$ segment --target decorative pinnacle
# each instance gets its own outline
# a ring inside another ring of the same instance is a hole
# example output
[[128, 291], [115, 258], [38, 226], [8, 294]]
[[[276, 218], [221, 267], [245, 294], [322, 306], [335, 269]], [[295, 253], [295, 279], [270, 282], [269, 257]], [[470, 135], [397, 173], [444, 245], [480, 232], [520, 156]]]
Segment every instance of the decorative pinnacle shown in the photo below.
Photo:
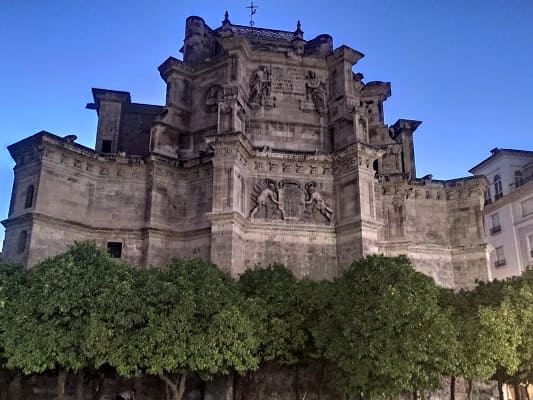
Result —
[[227, 10], [226, 9], [224, 16], [224, 21], [223, 19], [222, 24], [231, 24], [230, 20], [229, 19], [229, 14]]
[[298, 39], [303, 39], [303, 33], [304, 33], [301, 29], [301, 23], [299, 19], [297, 22], [297, 27], [295, 32], [294, 33], [295, 38]]

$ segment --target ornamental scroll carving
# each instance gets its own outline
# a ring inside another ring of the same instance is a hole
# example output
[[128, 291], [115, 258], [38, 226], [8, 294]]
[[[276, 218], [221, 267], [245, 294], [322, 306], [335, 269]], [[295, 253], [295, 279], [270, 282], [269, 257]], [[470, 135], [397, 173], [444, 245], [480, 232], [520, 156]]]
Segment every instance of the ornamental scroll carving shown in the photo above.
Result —
[[309, 182], [305, 184], [295, 180], [285, 179], [278, 181], [269, 178], [265, 178], [255, 186], [252, 196], [252, 200], [254, 205], [250, 213], [250, 219], [255, 220], [276, 221], [284, 221], [288, 223], [307, 223], [328, 225], [332, 223], [333, 217], [333, 210], [324, 198], [324, 194], [318, 190], [318, 186], [316, 182]]

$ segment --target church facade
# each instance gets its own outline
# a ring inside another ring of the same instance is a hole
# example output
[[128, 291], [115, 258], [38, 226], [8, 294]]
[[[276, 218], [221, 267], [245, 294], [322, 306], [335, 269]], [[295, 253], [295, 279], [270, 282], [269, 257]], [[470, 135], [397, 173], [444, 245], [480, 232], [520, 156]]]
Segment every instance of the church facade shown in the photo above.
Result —
[[95, 150], [76, 143], [74, 135], [63, 137], [42, 131], [7, 147], [16, 163], [9, 217], [2, 222], [6, 229], [4, 258], [30, 266], [46, 257], [64, 251], [74, 240], [94, 240], [107, 247], [112, 255], [142, 266], [159, 265], [174, 257], [202, 257], [211, 260], [235, 276], [252, 267], [278, 262], [285, 264], [299, 277], [332, 278], [354, 260], [375, 253], [409, 256], [417, 269], [431, 276], [441, 285], [453, 287], [471, 286], [475, 279], [489, 279], [482, 213], [485, 178], [476, 176], [445, 181], [416, 177], [413, 135], [420, 122], [401, 118], [391, 126], [385, 125], [383, 103], [391, 94], [390, 82], [364, 82], [363, 74], [353, 67], [364, 55], [348, 46], [333, 47], [332, 37], [325, 34], [306, 41], [299, 22], [294, 32], [233, 25], [227, 16], [218, 29], [212, 29], [199, 17], [187, 18], [182, 61], [170, 56], [158, 69], [168, 88], [164, 106], [133, 103], [128, 92], [93, 89], [94, 102], [87, 106], [98, 113]]

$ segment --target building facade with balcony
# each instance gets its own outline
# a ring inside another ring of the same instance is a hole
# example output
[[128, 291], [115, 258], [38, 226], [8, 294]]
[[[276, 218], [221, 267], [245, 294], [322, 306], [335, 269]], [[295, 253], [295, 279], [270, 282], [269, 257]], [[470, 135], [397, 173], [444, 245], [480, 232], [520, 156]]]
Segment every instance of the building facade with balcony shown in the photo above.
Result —
[[533, 268], [533, 151], [493, 148], [490, 156], [469, 171], [477, 175], [485, 175], [489, 184], [485, 192], [484, 223], [487, 242], [489, 243], [491, 273], [492, 279], [504, 279], [511, 276], [519, 275], [527, 269]]

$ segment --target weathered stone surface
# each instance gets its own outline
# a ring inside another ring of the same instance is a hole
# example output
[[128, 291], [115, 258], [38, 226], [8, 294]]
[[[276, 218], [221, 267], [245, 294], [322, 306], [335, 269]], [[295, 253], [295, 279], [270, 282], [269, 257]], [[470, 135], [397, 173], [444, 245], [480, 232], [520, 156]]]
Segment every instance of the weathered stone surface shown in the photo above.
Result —
[[9, 216], [6, 220], [5, 258], [31, 266], [46, 257], [62, 252], [75, 240], [94, 239], [105, 247], [109, 242], [122, 244], [122, 259], [144, 266], [161, 264], [173, 257], [207, 257], [235, 276], [249, 268], [276, 262], [285, 263], [298, 277], [331, 278], [356, 259], [374, 253], [410, 255], [416, 268], [434, 278], [441, 286], [458, 287], [472, 285], [475, 279], [487, 279], [487, 260], [481, 215], [484, 180], [476, 177], [447, 181], [416, 178], [413, 133], [421, 122], [401, 119], [391, 126], [384, 123], [383, 102], [391, 95], [390, 82], [364, 82], [363, 74], [352, 69], [363, 54], [344, 45], [334, 50], [329, 34], [305, 41], [300, 26], [293, 32], [232, 25], [227, 19], [219, 29], [210, 29], [200, 17], [187, 18], [183, 61], [170, 57], [158, 68], [167, 85], [166, 105], [156, 106], [132, 103], [129, 93], [93, 88], [94, 103], [87, 106], [99, 112], [95, 151], [75, 143], [73, 138], [41, 132], [8, 147], [16, 162], [14, 186]]

